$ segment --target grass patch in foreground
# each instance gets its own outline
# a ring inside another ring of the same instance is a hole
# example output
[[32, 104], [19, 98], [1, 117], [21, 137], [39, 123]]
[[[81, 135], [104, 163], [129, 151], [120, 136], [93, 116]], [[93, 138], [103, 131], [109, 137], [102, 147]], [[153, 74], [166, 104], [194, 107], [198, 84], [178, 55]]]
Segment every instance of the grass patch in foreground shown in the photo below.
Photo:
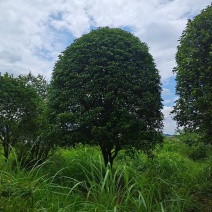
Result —
[[29, 170], [21, 169], [17, 161], [15, 167], [9, 163], [3, 165], [3, 161], [1, 162], [0, 179], [0, 211], [53, 211], [51, 212], [60, 211], [98, 211], [102, 212], [105, 211], [147, 211], [151, 212], [162, 211], [172, 212], [189, 211], [210, 211], [211, 203], [211, 158], [199, 161], [193, 160], [184, 153], [188, 146], [176, 140], [169, 140], [165, 142], [163, 147], [158, 147], [155, 151], [155, 157], [153, 160], [149, 159], [142, 153], [137, 154], [134, 158], [129, 156], [122, 150], [115, 161], [113, 170], [104, 167], [104, 165], [101, 154], [98, 148], [81, 146], [75, 149], [61, 149], [48, 161]]

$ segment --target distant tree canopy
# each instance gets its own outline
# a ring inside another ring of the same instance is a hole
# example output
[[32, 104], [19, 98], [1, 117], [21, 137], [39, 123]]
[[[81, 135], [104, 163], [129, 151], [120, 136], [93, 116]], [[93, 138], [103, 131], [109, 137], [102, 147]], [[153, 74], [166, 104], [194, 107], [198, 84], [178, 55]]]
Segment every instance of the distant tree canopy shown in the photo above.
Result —
[[32, 87], [25, 84], [20, 78], [10, 75], [7, 73], [3, 75], [0, 74], [0, 92], [1, 90], [0, 99], [0, 141], [3, 146], [5, 159], [6, 158], [7, 160], [9, 155], [11, 146], [17, 145], [16, 143], [29, 137], [33, 136], [35, 124], [38, 113], [38, 109], [37, 104], [39, 101], [39, 97], [35, 91]]
[[19, 143], [23, 145], [16, 149], [16, 154], [18, 151], [18, 156], [22, 157], [21, 158], [21, 162], [25, 163], [29, 163], [30, 164], [23, 164], [26, 165], [32, 165], [32, 162], [36, 162], [45, 159], [49, 156], [49, 154], [53, 149], [53, 142], [49, 141], [49, 137], [48, 134], [50, 133], [49, 130], [48, 119], [46, 111], [47, 93], [49, 85], [44, 76], [43, 76], [39, 74], [35, 76], [30, 72], [29, 74], [23, 75], [18, 76], [18, 80], [21, 80], [27, 87], [32, 89], [35, 91], [37, 98], [34, 99], [34, 100], [36, 104], [36, 108], [37, 112], [35, 117], [34, 115], [34, 123], [31, 132], [34, 135], [29, 138], [27, 138], [27, 142], [23, 143], [23, 142]]
[[12, 147], [16, 149], [16, 155], [18, 160], [23, 164], [20, 165], [26, 165], [25, 162], [35, 161], [35, 162], [41, 159], [46, 158], [52, 146], [47, 139], [49, 131], [47, 122], [46, 111], [47, 91], [48, 83], [42, 75], [35, 76], [30, 73], [26, 75], [20, 75], [16, 77], [7, 73], [2, 76], [0, 72], [0, 143], [3, 147], [3, 153], [7, 161]]
[[24, 75], [20, 75], [19, 78], [20, 79], [24, 82], [25, 82], [26, 85], [29, 85], [33, 87], [39, 96], [42, 100], [46, 100], [47, 96], [47, 92], [48, 88], [49, 85], [44, 76], [43, 76], [39, 74], [36, 76], [34, 76], [30, 71], [28, 74]]
[[148, 46], [130, 33], [119, 29], [113, 29], [107, 27], [94, 30], [87, 34], [76, 40], [59, 56], [59, 60], [56, 64], [53, 73], [49, 97], [49, 106], [51, 113], [52, 123], [57, 123], [57, 134], [62, 145], [74, 145], [77, 143], [84, 143], [92, 145], [100, 145], [106, 166], [109, 161], [111, 165], [119, 150], [126, 148], [130, 149], [134, 148], [143, 150], [147, 152], [153, 149], [155, 145], [162, 140], [161, 134], [163, 117], [161, 111], [162, 106], [161, 99], [161, 87], [159, 74], [152, 57], [148, 51]]
[[186, 28], [181, 37], [176, 56], [177, 67], [173, 70], [176, 72], [176, 82], [177, 80], [176, 92], [179, 97], [174, 108], [175, 118], [178, 122], [178, 126], [183, 127], [192, 132], [200, 132], [207, 142], [212, 142], [212, 72], [212, 6], [209, 6], [192, 20], [189, 20]]

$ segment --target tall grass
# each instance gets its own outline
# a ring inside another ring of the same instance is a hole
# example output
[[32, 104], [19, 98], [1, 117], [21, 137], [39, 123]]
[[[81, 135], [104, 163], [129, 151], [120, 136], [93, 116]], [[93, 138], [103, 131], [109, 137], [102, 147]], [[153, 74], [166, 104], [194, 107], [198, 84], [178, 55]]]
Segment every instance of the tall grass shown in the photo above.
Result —
[[10, 161], [6, 164], [2, 159], [0, 174], [0, 211], [10, 212], [17, 211], [58, 211], [62, 212], [69, 211], [73, 212], [78, 211], [116, 212], [133, 211], [155, 212], [160, 211], [174, 212], [191, 211], [210, 211], [211, 203], [211, 157], [203, 161], [192, 160], [189, 156], [185, 154], [185, 150], [189, 148], [186, 144], [180, 143], [176, 140], [171, 141], [165, 141], [164, 147], [159, 147], [154, 151], [155, 157], [153, 160], [149, 159], [142, 153], [133, 158], [123, 151], [117, 157], [112, 171], [109, 167], [104, 167], [104, 163], [100, 151], [97, 147], [92, 147], [80, 146], [75, 149], [61, 149], [49, 160], [39, 165], [37, 164], [30, 169], [24, 169], [16, 159], [15, 151], [12, 158], [16, 161], [15, 164]]

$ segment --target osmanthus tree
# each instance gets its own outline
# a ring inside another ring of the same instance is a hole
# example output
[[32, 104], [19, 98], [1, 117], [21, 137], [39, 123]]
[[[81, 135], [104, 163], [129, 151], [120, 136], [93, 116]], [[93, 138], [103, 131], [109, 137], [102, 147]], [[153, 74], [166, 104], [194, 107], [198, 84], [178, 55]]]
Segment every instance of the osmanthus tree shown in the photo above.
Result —
[[7, 161], [10, 153], [11, 147], [13, 147], [24, 138], [29, 138], [33, 133], [35, 123], [35, 119], [38, 115], [37, 104], [39, 100], [39, 97], [33, 87], [25, 84], [20, 78], [12, 76], [6, 73], [2, 76], [0, 72], [0, 141], [3, 145], [4, 155]]
[[163, 116], [161, 112], [162, 105], [161, 100], [161, 90], [160, 77], [152, 57], [148, 51], [148, 46], [130, 33], [116, 28], [110, 28], [106, 27], [94, 30], [78, 39], [73, 42], [59, 57], [59, 59], [54, 68], [49, 93], [49, 110], [52, 123], [57, 123], [56, 133], [61, 145], [68, 145], [72, 146], [77, 143], [81, 143], [100, 146], [104, 158], [105, 166], [109, 162], [111, 166], [119, 150], [124, 149], [141, 149], [149, 153], [154, 147], [158, 143], [162, 141], [161, 133]]
[[174, 108], [175, 118], [178, 122], [178, 126], [182, 127], [191, 132], [196, 132], [202, 134], [206, 142], [211, 143], [212, 141], [212, 6], [211, 4], [192, 20], [189, 20], [187, 26], [180, 39], [180, 42], [176, 56], [177, 67], [175, 68], [177, 85], [176, 88], [176, 93], [179, 97]]

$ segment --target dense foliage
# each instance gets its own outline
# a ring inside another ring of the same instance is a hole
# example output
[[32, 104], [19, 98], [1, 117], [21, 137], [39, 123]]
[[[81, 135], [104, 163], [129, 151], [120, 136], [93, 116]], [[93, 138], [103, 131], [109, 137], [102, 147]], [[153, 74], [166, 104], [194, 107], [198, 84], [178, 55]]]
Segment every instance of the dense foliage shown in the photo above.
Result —
[[41, 75], [39, 74], [35, 77], [31, 72], [26, 75], [22, 75], [18, 76], [19, 80], [23, 81], [26, 86], [32, 88], [36, 93], [38, 99], [33, 99], [36, 103], [37, 108], [37, 115], [34, 119], [34, 124], [32, 129], [31, 127], [31, 133], [33, 133], [33, 137], [27, 139], [27, 142], [23, 142], [19, 144], [18, 148], [16, 148], [16, 152], [17, 152], [19, 157], [26, 166], [26, 162], [29, 166], [32, 163], [39, 161], [44, 160], [50, 155], [51, 155], [51, 150], [52, 152], [54, 146], [52, 142], [49, 140], [49, 127], [47, 113], [46, 111], [47, 93], [49, 85], [45, 78]]
[[192, 20], [189, 20], [186, 28], [182, 35], [176, 56], [177, 67], [175, 68], [177, 85], [176, 88], [176, 92], [179, 98], [176, 102], [176, 105], [174, 109], [175, 117], [180, 127], [184, 127], [191, 132], [198, 132], [203, 135], [205, 142], [211, 143], [212, 141], [212, 104], [212, 26], [212, 6], [209, 6]]
[[7, 73], [3, 74], [5, 75], [0, 75], [0, 89], [1, 93], [0, 98], [0, 141], [3, 146], [3, 153], [7, 161], [10, 153], [11, 148], [16, 148], [16, 152], [19, 160], [20, 160], [24, 163], [30, 160], [40, 160], [43, 156], [47, 156], [49, 151], [49, 143], [45, 139], [46, 131], [46, 118], [44, 113], [45, 109], [45, 104], [48, 84], [47, 83], [43, 76], [39, 75], [36, 77], [30, 73], [27, 75], [21, 75], [16, 77]]
[[17, 77], [7, 74], [0, 75], [0, 89], [1, 93], [0, 98], [0, 140], [4, 148], [4, 155], [7, 160], [8, 158], [11, 147], [15, 146], [20, 140], [25, 141], [33, 136], [34, 132], [34, 126], [38, 115], [38, 111], [37, 102], [39, 102], [39, 98], [34, 89], [24, 83], [24, 81]]
[[147, 45], [131, 34], [120, 29], [111, 29], [107, 27], [94, 30], [78, 39], [72, 44], [59, 56], [59, 60], [56, 64], [53, 73], [49, 98], [49, 107], [51, 111], [52, 122], [58, 124], [57, 129], [57, 134], [64, 145], [72, 145], [79, 143], [84, 143], [98, 145], [100, 146], [105, 160], [105, 166], [109, 161], [111, 165], [119, 150], [124, 148], [133, 149], [131, 148], [142, 149], [148, 153], [154, 147], [156, 143], [161, 142], [162, 116], [161, 89], [160, 78], [152, 57], [148, 51]]

